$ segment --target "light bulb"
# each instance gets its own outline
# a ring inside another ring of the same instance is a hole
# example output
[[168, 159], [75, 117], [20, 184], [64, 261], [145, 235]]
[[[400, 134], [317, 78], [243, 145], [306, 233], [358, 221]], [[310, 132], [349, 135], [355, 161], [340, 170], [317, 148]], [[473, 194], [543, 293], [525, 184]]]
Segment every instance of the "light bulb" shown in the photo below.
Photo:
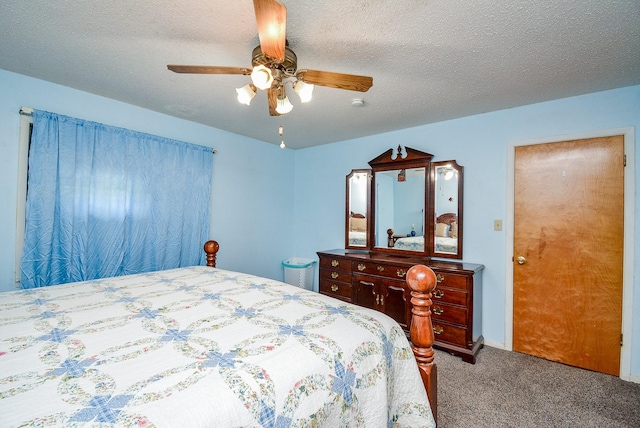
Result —
[[251, 75], [252, 83], [258, 88], [263, 90], [271, 87], [273, 80], [273, 76], [270, 69], [261, 64], [253, 68]]
[[284, 140], [282, 140], [279, 146], [280, 146], [281, 149], [284, 149], [286, 147], [285, 144]]

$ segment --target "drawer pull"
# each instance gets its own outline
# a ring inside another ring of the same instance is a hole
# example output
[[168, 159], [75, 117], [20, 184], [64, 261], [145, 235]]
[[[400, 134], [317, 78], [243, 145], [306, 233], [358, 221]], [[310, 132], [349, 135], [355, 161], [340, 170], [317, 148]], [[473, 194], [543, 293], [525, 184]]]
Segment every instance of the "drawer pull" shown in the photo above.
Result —
[[438, 325], [437, 325], [433, 327], [433, 332], [438, 335], [442, 334], [444, 332], [444, 328]]
[[438, 275], [437, 273], [436, 278], [437, 283], [439, 283], [443, 281], [445, 279], [443, 275], [439, 274]]
[[445, 294], [442, 290], [438, 289], [433, 293], [433, 296], [438, 299], [443, 298]]
[[444, 313], [444, 309], [438, 306], [434, 306], [432, 310], [434, 314], [438, 315], [442, 315]]
[[398, 269], [396, 273], [397, 273], [397, 276], [401, 278], [405, 276], [406, 275], [406, 271], [402, 269]]
[[339, 274], [336, 272], [332, 272], [331, 275], [332, 279], [334, 279], [338, 278]]
[[362, 272], [362, 271], [366, 270], [366, 265], [365, 265], [361, 263], [357, 265], [357, 269]]
[[339, 265], [339, 261], [337, 260], [332, 260], [331, 262], [331, 266], [333, 267], [337, 267]]
[[379, 305], [380, 303], [380, 296], [378, 293], [376, 296], [376, 304]]
[[332, 284], [331, 287], [331, 291], [334, 292], [338, 291], [338, 286], [336, 284]]
[[379, 265], [378, 267], [377, 265], [377, 270], [378, 272], [382, 272], [384, 271], [384, 267]]

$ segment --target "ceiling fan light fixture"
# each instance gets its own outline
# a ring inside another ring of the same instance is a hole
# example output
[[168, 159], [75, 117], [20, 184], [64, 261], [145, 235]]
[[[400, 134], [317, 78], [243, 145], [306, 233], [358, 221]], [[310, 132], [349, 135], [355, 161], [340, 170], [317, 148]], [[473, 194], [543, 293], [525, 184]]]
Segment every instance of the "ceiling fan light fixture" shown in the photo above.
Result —
[[301, 80], [297, 80], [294, 84], [293, 88], [296, 93], [299, 97], [302, 103], [310, 102], [312, 98], [312, 93], [314, 88], [314, 84], [307, 84]]
[[290, 102], [287, 96], [283, 86], [282, 85], [280, 94], [278, 95], [276, 108], [276, 112], [280, 114], [286, 114], [290, 112], [293, 108], [293, 106]]
[[248, 84], [240, 88], [235, 88], [238, 95], [237, 98], [239, 102], [246, 105], [250, 105], [251, 100], [255, 97], [256, 91], [256, 87], [252, 84]]
[[270, 69], [261, 64], [253, 68], [251, 75], [252, 83], [258, 88], [264, 90], [270, 88], [274, 79], [272, 73]]

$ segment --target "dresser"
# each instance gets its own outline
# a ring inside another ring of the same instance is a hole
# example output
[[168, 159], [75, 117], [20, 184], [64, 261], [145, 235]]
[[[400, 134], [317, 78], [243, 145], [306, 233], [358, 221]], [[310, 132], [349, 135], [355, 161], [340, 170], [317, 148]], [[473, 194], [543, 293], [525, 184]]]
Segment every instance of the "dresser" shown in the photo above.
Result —
[[466, 362], [475, 363], [477, 354], [483, 345], [482, 328], [482, 271], [485, 266], [478, 264], [429, 260], [394, 255], [380, 254], [361, 250], [337, 249], [317, 253], [319, 257], [319, 292], [350, 303], [383, 312], [398, 322], [403, 329], [408, 333], [410, 325], [411, 313], [410, 292], [406, 284], [406, 273], [413, 265], [422, 264], [428, 266], [436, 273], [437, 285], [433, 293], [432, 320], [435, 341], [434, 347], [461, 357]]

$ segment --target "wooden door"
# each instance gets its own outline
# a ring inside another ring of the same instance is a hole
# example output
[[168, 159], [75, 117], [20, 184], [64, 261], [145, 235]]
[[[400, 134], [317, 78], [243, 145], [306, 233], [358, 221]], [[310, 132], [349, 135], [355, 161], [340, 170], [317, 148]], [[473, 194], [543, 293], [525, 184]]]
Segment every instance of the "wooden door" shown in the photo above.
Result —
[[514, 231], [513, 350], [583, 368], [619, 376], [622, 321], [624, 144], [624, 136], [615, 136], [517, 147], [515, 151], [514, 214]]

